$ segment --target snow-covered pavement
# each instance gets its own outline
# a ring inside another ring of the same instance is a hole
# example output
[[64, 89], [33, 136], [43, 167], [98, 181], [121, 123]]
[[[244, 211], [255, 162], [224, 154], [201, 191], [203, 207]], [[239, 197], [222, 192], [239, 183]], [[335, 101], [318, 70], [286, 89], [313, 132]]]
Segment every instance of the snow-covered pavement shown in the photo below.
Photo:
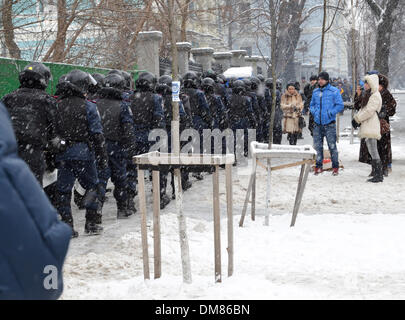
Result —
[[[380, 184], [365, 183], [370, 170], [369, 166], [358, 162], [359, 140], [355, 138], [355, 144], [351, 145], [348, 137], [342, 137], [338, 146], [340, 158], [345, 168], [338, 177], [332, 177], [328, 171], [319, 176], [310, 175], [303, 198], [295, 228], [289, 226], [300, 168], [292, 168], [273, 172], [272, 177], [270, 227], [263, 226], [266, 178], [264, 169], [260, 168], [257, 186], [257, 219], [253, 222], [248, 216], [242, 229], [238, 225], [249, 177], [235, 170], [233, 178], [234, 202], [235, 272], [231, 278], [226, 277], [227, 263], [226, 240], [226, 204], [223, 169], [220, 176], [223, 283], [214, 284], [214, 247], [212, 215], [212, 181], [209, 175], [202, 181], [194, 181], [193, 187], [184, 194], [184, 211], [187, 216], [187, 222], [193, 282], [187, 285], [182, 283], [178, 224], [174, 201], [161, 212], [162, 244], [162, 278], [155, 280], [143, 281], [140, 223], [139, 214], [127, 220], [115, 220], [115, 202], [111, 194], [105, 206], [104, 231], [103, 236], [91, 237], [83, 236], [84, 222], [84, 212], [76, 210], [74, 214], [76, 227], [80, 234], [80, 238], [72, 240], [64, 269], [65, 290], [61, 299], [405, 299], [405, 196], [405, 140], [402, 135], [405, 113], [399, 105], [396, 120], [393, 124], [393, 173]], [[150, 266], [153, 277], [153, 249], [151, 205], [152, 199], [148, 193]], [[349, 110], [342, 118], [342, 128], [350, 125]], [[309, 132], [305, 129], [305, 140], [299, 140], [298, 144], [311, 144]], [[405, 94], [400, 99], [405, 102]]]

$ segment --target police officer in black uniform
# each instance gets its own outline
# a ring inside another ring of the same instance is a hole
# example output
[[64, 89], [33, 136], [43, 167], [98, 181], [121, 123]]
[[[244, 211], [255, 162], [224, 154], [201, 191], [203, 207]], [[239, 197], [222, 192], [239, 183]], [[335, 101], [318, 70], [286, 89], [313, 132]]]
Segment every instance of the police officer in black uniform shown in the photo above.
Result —
[[131, 159], [136, 154], [135, 145], [135, 137], [133, 120], [131, 111], [128, 103], [122, 100], [122, 93], [125, 88], [125, 79], [118, 74], [110, 74], [106, 76], [104, 81], [105, 87], [101, 88], [98, 93], [97, 107], [101, 117], [103, 127], [103, 131], [106, 142], [108, 157], [108, 168], [99, 172], [99, 177], [101, 189], [101, 200], [103, 204], [105, 197], [105, 193], [108, 181], [110, 177], [114, 185], [114, 190], [113, 194], [117, 204], [117, 219], [128, 218], [133, 212], [128, 210], [127, 177], [127, 161]]
[[51, 78], [51, 74], [49, 68], [38, 62], [32, 62], [26, 66], [19, 75], [20, 88], [5, 96], [2, 100], [10, 115], [18, 144], [18, 154], [28, 165], [41, 185], [46, 166], [44, 153], [45, 149], [52, 147], [55, 136], [56, 106], [56, 100], [45, 91]]
[[[133, 116], [136, 140], [136, 154], [138, 155], [148, 153], [152, 144], [148, 139], [150, 131], [154, 129], [165, 129], [166, 127], [162, 97], [154, 92], [157, 80], [153, 74], [149, 72], [142, 72], [136, 82], [136, 87], [137, 91], [134, 94], [131, 104], [131, 109]], [[135, 186], [137, 178], [136, 166], [131, 166], [129, 173], [130, 186]], [[163, 208], [170, 202], [170, 198], [161, 189], [161, 208]], [[132, 188], [130, 191], [130, 201], [136, 195]]]
[[86, 211], [85, 234], [100, 234], [103, 228], [97, 224], [99, 203], [97, 191], [98, 179], [97, 172], [107, 168], [108, 162], [101, 120], [96, 105], [85, 98], [90, 84], [95, 84], [95, 80], [87, 73], [80, 70], [73, 70], [66, 76], [65, 80], [57, 85], [58, 101], [58, 114], [57, 132], [65, 144], [67, 149], [55, 156], [58, 169], [57, 188], [57, 208], [63, 220], [72, 227], [73, 237], [77, 237], [78, 233], [74, 230], [71, 209], [71, 202], [72, 190], [76, 177], [81, 185], [86, 189], [86, 195], [84, 201]]
[[249, 79], [243, 79], [243, 81], [245, 85], [246, 94], [251, 100], [253, 110], [255, 114], [255, 120], [256, 118], [255, 126], [251, 129], [256, 129], [256, 140], [259, 141], [261, 140], [261, 136], [262, 134], [261, 130], [262, 118], [261, 110], [256, 93], [252, 88], [252, 81]]
[[[275, 112], [273, 128], [273, 139], [272, 143], [277, 144], [281, 144], [282, 138], [282, 126], [283, 112], [280, 107], [281, 99], [281, 93], [278, 88], [276, 84], [276, 99]], [[272, 109], [273, 93], [273, 78], [268, 78], [265, 82], [266, 87], [265, 92], [265, 96], [266, 104], [268, 108], [269, 118], [270, 119], [271, 113]], [[265, 137], [265, 143], [269, 142], [269, 130], [270, 120], [269, 120], [265, 129], [266, 134]], [[276, 82], [279, 83], [281, 82]]]
[[267, 123], [269, 118], [268, 109], [266, 106], [264, 91], [261, 87], [261, 82], [259, 78], [254, 76], [250, 77], [251, 84], [251, 88], [252, 92], [256, 95], [259, 107], [260, 113], [260, 123], [258, 123], [258, 133], [259, 131], [258, 138], [257, 136], [259, 142], [264, 142], [265, 131], [266, 127], [266, 123]]
[[[206, 100], [205, 94], [199, 88], [201, 84], [200, 80], [195, 72], [190, 71], [185, 74], [183, 78], [184, 84], [184, 93], [188, 96], [190, 104], [191, 114], [192, 118], [193, 128], [199, 132], [200, 138], [200, 153], [210, 153], [210, 151], [204, 149], [203, 142], [203, 129], [211, 129], [212, 118], [211, 111]], [[204, 179], [201, 173], [195, 173], [194, 172], [193, 176], [200, 180]]]
[[[252, 102], [251, 98], [246, 95], [246, 87], [244, 81], [240, 80], [235, 80], [232, 84], [232, 88], [233, 92], [230, 103], [231, 108], [229, 114], [229, 120], [230, 126], [234, 133], [235, 143], [236, 143], [237, 132], [238, 128], [244, 130], [244, 154], [247, 155], [248, 151], [248, 129], [256, 127], [256, 119], [254, 111], [252, 106]], [[234, 151], [236, 152], [236, 144]]]

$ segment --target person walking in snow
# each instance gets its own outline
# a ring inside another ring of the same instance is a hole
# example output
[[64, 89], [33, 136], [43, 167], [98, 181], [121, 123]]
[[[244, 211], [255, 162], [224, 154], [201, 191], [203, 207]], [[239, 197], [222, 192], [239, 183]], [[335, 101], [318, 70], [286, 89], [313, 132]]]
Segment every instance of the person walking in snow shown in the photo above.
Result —
[[382, 104], [382, 99], [379, 90], [379, 82], [378, 75], [374, 74], [365, 76], [365, 91], [370, 90], [370, 96], [366, 103], [363, 99], [363, 106], [357, 114], [353, 117], [352, 124], [356, 130], [360, 126], [359, 135], [360, 138], [365, 138], [365, 140], [367, 147], [372, 159], [372, 171], [373, 177], [367, 181], [375, 183], [379, 182], [383, 182], [383, 172], [382, 165], [377, 146], [377, 140], [381, 140], [381, 131], [380, 122], [378, 114], [381, 110]]

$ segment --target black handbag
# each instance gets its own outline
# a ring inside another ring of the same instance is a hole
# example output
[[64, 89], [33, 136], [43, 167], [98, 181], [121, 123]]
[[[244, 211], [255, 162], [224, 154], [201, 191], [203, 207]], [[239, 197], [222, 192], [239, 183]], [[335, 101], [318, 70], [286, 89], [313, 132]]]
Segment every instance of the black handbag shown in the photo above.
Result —
[[306, 122], [304, 117], [302, 116], [300, 116], [299, 119], [299, 128], [301, 129], [305, 127], [306, 127]]

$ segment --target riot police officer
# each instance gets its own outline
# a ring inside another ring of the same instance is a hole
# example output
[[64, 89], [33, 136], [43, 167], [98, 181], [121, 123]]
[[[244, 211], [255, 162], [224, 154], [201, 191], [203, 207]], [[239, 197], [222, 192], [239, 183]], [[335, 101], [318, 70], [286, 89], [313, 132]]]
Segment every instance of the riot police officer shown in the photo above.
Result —
[[258, 138], [257, 136], [259, 142], [264, 142], [265, 131], [266, 127], [266, 123], [267, 123], [269, 118], [268, 115], [268, 109], [266, 105], [263, 87], [262, 89], [261, 86], [261, 82], [259, 78], [254, 76], [250, 78], [251, 84], [251, 92], [256, 95], [259, 108], [260, 112], [260, 123], [258, 123], [258, 133], [259, 131]]
[[215, 81], [211, 78], [207, 78], [203, 79], [202, 84], [202, 88], [204, 93], [212, 115], [212, 120], [211, 129], [218, 129], [223, 130], [229, 127], [228, 119], [228, 115], [225, 107], [220, 96], [215, 93], [216, 85]]
[[133, 212], [128, 209], [127, 178], [127, 161], [135, 155], [135, 141], [134, 128], [132, 114], [129, 107], [129, 104], [123, 101], [122, 93], [125, 88], [125, 79], [118, 74], [110, 74], [106, 76], [104, 81], [105, 87], [101, 88], [98, 93], [99, 98], [97, 102], [97, 107], [101, 117], [108, 156], [108, 168], [99, 172], [99, 177], [101, 188], [101, 201], [104, 202], [104, 197], [108, 181], [110, 177], [114, 185], [114, 190], [113, 194], [117, 204], [117, 219], [128, 218]]
[[56, 105], [56, 100], [45, 91], [51, 78], [51, 73], [48, 67], [38, 62], [32, 62], [26, 66], [19, 75], [20, 88], [9, 94], [4, 97], [3, 101], [10, 115], [18, 144], [18, 154], [28, 165], [41, 185], [45, 169], [45, 157], [44, 152], [47, 146], [51, 147], [55, 137]]
[[98, 217], [97, 212], [99, 205], [97, 190], [98, 179], [97, 169], [102, 170], [107, 167], [108, 161], [101, 121], [96, 105], [86, 99], [87, 92], [90, 85], [97, 83], [89, 74], [80, 70], [72, 70], [57, 87], [59, 96], [57, 103], [59, 116], [57, 126], [57, 132], [65, 145], [65, 150], [59, 153], [56, 157], [58, 171], [57, 186], [57, 208], [63, 220], [72, 227], [72, 237], [79, 235], [74, 229], [71, 205], [72, 190], [76, 177], [81, 185], [86, 189], [86, 195], [84, 201], [86, 211], [85, 234], [100, 234], [103, 228], [97, 224]]
[[[199, 88], [200, 84], [200, 80], [194, 71], [190, 71], [185, 74], [183, 79], [184, 83], [184, 93], [189, 97], [193, 127], [193, 128], [199, 132], [200, 138], [200, 153], [209, 153], [209, 151], [204, 149], [203, 142], [203, 129], [211, 129], [212, 117], [211, 112], [206, 100], [204, 93]], [[202, 173], [196, 173], [192, 175], [199, 180], [203, 179]]]
[[[280, 106], [281, 100], [281, 93], [279, 89], [278, 90], [276, 84], [276, 99], [275, 112], [273, 128], [273, 142], [271, 143], [277, 144], [281, 144], [282, 138], [282, 125], [283, 113]], [[265, 82], [266, 88], [265, 92], [265, 96], [266, 104], [268, 108], [269, 118], [270, 119], [272, 109], [273, 93], [273, 78], [268, 78]], [[269, 143], [269, 130], [270, 120], [269, 120], [265, 129], [266, 134], [265, 137], [265, 141]], [[282, 83], [277, 80], [277, 84]]]
[[252, 90], [252, 81], [249, 79], [243, 79], [244, 85], [245, 83], [246, 96], [248, 96], [251, 100], [253, 110], [255, 114], [255, 120], [256, 118], [255, 126], [251, 128], [256, 129], [256, 140], [259, 141], [261, 140], [261, 136], [262, 134], [260, 125], [262, 124], [262, 117], [261, 110], [256, 93]]
[[[245, 83], [241, 80], [237, 80], [232, 82], [232, 88], [233, 92], [230, 103], [231, 108], [229, 114], [229, 120], [230, 126], [234, 133], [235, 141], [236, 143], [237, 130], [240, 129], [244, 130], [244, 152], [245, 156], [248, 152], [248, 129], [256, 126], [256, 121], [255, 114], [253, 110], [251, 99], [246, 95], [246, 88]], [[237, 151], [235, 145], [235, 152]]]
[[[138, 155], [143, 154], [148, 152], [152, 144], [148, 139], [150, 131], [154, 129], [165, 129], [166, 125], [164, 115], [162, 97], [154, 92], [156, 84], [156, 78], [151, 72], [142, 72], [136, 82], [136, 88], [137, 90], [133, 97], [131, 104], [131, 109], [133, 116], [136, 139], [136, 154]], [[135, 195], [135, 190], [132, 189], [136, 185], [137, 173], [135, 166], [131, 166], [129, 174], [130, 184], [131, 188], [129, 197], [131, 201]], [[163, 208], [170, 202], [170, 198], [161, 190], [161, 208]]]

